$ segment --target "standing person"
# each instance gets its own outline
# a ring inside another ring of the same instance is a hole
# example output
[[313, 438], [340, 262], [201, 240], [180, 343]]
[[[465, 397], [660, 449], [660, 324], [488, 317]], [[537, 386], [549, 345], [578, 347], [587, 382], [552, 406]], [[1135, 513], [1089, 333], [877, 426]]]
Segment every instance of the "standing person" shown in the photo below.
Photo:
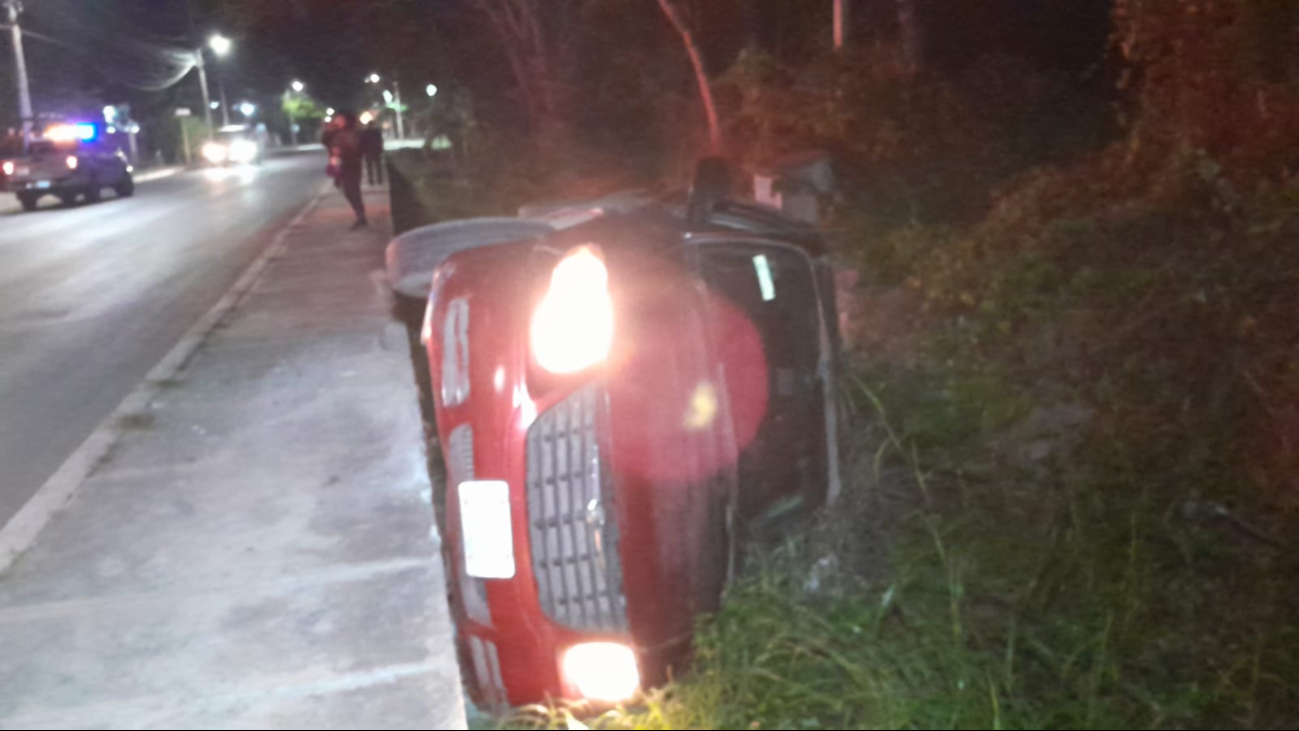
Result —
[[359, 123], [355, 114], [348, 112], [343, 112], [335, 116], [335, 123], [325, 136], [325, 144], [329, 149], [331, 157], [330, 166], [335, 169], [336, 184], [342, 191], [356, 214], [356, 221], [353, 226], [353, 230], [366, 227], [368, 223], [361, 191], [361, 182], [363, 161], [361, 132]]
[[384, 184], [383, 159], [384, 141], [382, 132], [375, 121], [371, 121], [361, 134], [361, 141], [368, 181], [371, 186]]

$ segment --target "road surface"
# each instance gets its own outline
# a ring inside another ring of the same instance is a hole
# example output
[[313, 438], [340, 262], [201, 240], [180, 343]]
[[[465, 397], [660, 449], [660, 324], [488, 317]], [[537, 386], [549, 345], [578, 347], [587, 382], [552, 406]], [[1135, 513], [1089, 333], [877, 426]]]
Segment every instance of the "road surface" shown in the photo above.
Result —
[[214, 305], [276, 233], [319, 191], [324, 163], [323, 153], [270, 158], [263, 167], [192, 172], [140, 184], [133, 199], [115, 200], [109, 192], [102, 203], [61, 210], [50, 197], [38, 212], [22, 214], [10, 195], [0, 200], [0, 526], [7, 522], [195, 322]]

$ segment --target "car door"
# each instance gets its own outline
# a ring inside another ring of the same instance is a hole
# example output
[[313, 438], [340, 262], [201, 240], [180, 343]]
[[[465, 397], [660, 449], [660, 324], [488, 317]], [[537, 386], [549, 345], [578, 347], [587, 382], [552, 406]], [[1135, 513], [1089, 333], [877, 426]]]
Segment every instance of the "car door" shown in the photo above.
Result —
[[[751, 519], [770, 511], [823, 500], [830, 480], [829, 460], [830, 454], [827, 414], [830, 347], [814, 261], [801, 248], [775, 241], [759, 239], [719, 240], [699, 245], [696, 260], [697, 271], [710, 290], [738, 308], [749, 318], [761, 335], [767, 373], [767, 409], [750, 443], [739, 445], [739, 510], [742, 518]], [[712, 341], [720, 342], [720, 333]]]

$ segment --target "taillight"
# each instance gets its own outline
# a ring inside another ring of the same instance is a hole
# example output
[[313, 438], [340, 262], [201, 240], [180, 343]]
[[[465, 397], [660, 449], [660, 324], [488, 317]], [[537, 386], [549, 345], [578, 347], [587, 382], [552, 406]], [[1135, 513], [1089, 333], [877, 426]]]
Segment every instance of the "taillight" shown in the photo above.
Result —
[[66, 160], [67, 167], [71, 170], [74, 170], [78, 168], [79, 162], [78, 158], [75, 156], [68, 156]]

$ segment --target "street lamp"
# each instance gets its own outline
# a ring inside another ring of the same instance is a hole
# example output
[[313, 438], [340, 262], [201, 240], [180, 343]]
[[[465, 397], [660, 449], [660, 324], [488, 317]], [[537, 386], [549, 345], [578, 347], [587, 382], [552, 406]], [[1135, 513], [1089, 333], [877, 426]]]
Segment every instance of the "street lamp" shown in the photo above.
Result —
[[[215, 34], [209, 38], [208, 47], [219, 57], [227, 55], [232, 50], [233, 42], [229, 38], [219, 34]], [[222, 111], [224, 125], [229, 126], [230, 122], [227, 103], [224, 91], [223, 81], [218, 74], [217, 81], [220, 97], [220, 107]], [[206, 81], [202, 63], [202, 53], [201, 48], [197, 53], [200, 72], [200, 79], [206, 90]], [[209, 130], [211, 125], [209, 120]]]
[[435, 96], [438, 92], [438, 87], [434, 84], [428, 84], [426, 88], [426, 92], [427, 96], [431, 98]]
[[291, 86], [294, 92], [300, 93], [304, 91], [305, 85], [300, 81], [296, 80], [292, 82]]
[[241, 113], [247, 118], [252, 117], [256, 111], [256, 105], [246, 101], [241, 103], [239, 108]]
[[367, 83], [378, 84], [381, 80], [381, 76], [377, 73], [373, 73], [366, 78]]
[[230, 52], [232, 45], [232, 41], [228, 38], [219, 34], [215, 34], [209, 40], [209, 47], [219, 56], [223, 56]]

